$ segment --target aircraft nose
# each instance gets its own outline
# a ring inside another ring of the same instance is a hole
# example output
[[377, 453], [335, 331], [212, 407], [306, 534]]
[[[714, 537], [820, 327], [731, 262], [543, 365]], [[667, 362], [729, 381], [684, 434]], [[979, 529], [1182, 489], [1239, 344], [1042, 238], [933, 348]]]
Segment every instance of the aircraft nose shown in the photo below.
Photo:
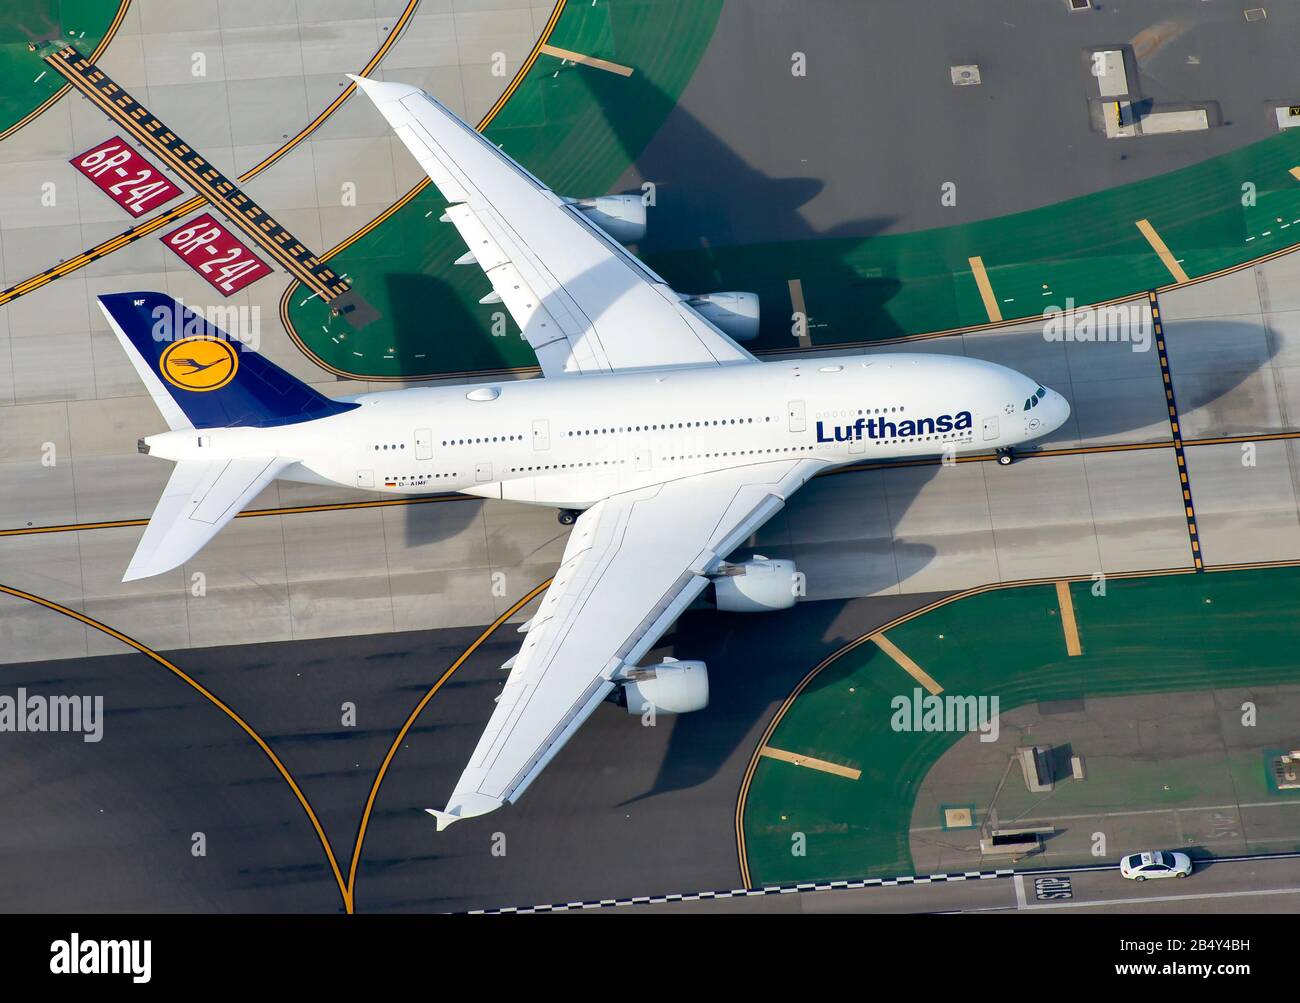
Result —
[[1070, 403], [1060, 394], [1054, 390], [1050, 390], [1046, 402], [1050, 407], [1050, 412], [1053, 416], [1053, 430], [1061, 427], [1068, 419], [1071, 413]]

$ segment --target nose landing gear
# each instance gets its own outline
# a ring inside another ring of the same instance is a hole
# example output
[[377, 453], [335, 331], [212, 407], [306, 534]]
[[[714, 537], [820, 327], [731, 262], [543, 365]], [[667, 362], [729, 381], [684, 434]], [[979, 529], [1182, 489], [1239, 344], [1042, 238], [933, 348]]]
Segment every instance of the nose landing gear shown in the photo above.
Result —
[[572, 526], [576, 521], [579, 515], [581, 514], [579, 510], [569, 509], [562, 509], [558, 511], [557, 519], [560, 525], [567, 526]]
[[996, 460], [999, 465], [1004, 466], [1008, 466], [1015, 462], [1015, 455], [1012, 447], [1004, 447], [996, 450]]

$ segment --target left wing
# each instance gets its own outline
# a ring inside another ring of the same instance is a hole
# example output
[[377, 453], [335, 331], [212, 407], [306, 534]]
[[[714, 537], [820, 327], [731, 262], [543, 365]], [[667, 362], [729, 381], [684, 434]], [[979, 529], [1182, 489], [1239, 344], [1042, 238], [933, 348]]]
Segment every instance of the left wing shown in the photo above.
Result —
[[753, 356], [688, 305], [664, 280], [591, 222], [582, 213], [426, 93], [413, 86], [349, 75], [376, 105], [450, 205], [445, 218], [454, 224], [471, 250], [459, 263], [477, 262], [494, 287], [482, 302], [502, 302], [536, 353], [546, 377], [668, 366], [701, 366], [756, 362]]
[[696, 475], [608, 497], [583, 513], [576, 522], [559, 569], [531, 623], [490, 720], [444, 811], [427, 810], [437, 818], [439, 831], [458, 819], [483, 814], [516, 800], [626, 672], [635, 665], [708, 584], [707, 574], [784, 505], [784, 500], [823, 466], [822, 460], [788, 459]]

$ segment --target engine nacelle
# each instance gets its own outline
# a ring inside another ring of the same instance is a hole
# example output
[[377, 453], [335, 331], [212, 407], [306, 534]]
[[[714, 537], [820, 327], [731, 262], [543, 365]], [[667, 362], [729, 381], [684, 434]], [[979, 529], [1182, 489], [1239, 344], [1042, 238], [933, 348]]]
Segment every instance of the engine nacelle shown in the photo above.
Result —
[[641, 715], [649, 704], [657, 713], [686, 713], [703, 709], [708, 705], [709, 691], [706, 663], [697, 660], [681, 661], [666, 657], [660, 664], [630, 669], [621, 683], [616, 701], [634, 715]]
[[797, 594], [797, 570], [794, 561], [768, 558], [757, 555], [750, 560], [735, 565], [725, 565], [721, 572], [713, 578], [716, 606], [721, 611], [749, 613], [787, 609], [795, 605]]
[[640, 195], [612, 195], [583, 199], [565, 199], [582, 213], [585, 217], [614, 239], [623, 244], [635, 243], [645, 236], [647, 224], [646, 207]]
[[730, 337], [739, 342], [750, 341], [758, 337], [760, 314], [758, 294], [749, 292], [716, 292], [687, 297], [686, 303]]

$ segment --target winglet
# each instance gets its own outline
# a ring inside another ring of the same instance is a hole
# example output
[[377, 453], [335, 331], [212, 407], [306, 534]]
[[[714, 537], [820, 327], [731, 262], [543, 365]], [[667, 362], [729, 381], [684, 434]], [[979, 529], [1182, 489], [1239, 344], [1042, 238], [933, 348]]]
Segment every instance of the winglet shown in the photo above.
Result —
[[454, 822], [488, 813], [501, 807], [504, 802], [500, 799], [474, 791], [462, 792], [459, 787], [447, 805], [446, 810], [441, 811], [430, 808], [424, 810], [436, 819], [438, 831], [442, 831]]
[[424, 810], [429, 814], [435, 817], [437, 824], [437, 831], [441, 832], [454, 822], [459, 821], [461, 816], [445, 811], [441, 811], [430, 808]]
[[378, 80], [353, 74], [346, 74], [357, 86], [363, 92], [377, 105], [382, 101], [396, 101], [411, 94], [421, 93], [419, 88], [398, 82]]

